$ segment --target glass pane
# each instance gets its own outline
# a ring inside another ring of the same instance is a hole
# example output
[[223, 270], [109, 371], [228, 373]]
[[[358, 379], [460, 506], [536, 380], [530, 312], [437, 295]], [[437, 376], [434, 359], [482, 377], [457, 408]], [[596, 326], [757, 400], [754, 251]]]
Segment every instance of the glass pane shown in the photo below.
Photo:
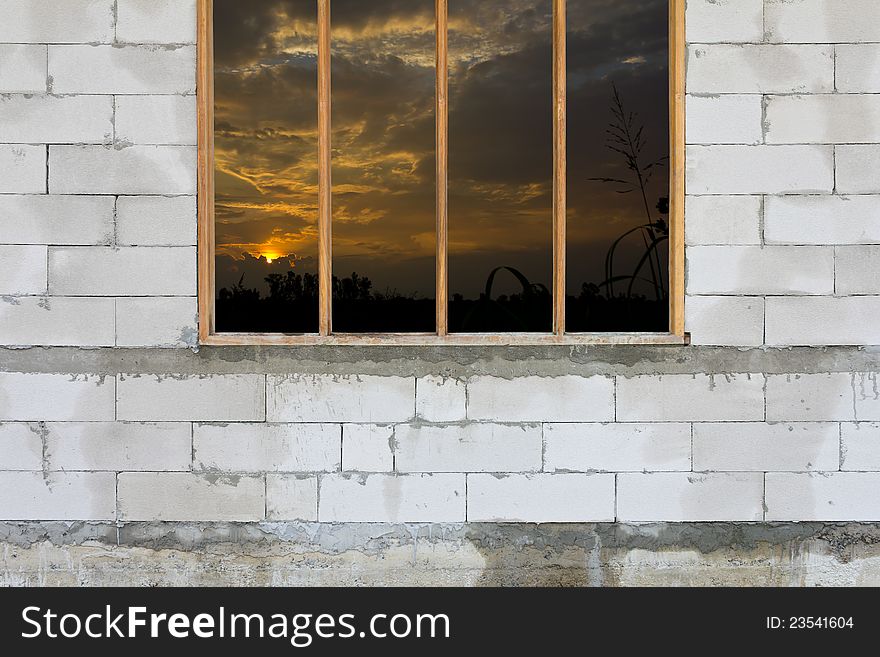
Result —
[[669, 192], [668, 39], [668, 0], [630, 0], [611, 4], [604, 0], [568, 0], [568, 174], [568, 266], [567, 331], [572, 332], [647, 331], [668, 331], [668, 196]]
[[450, 126], [449, 211], [450, 233], [450, 331], [457, 332], [548, 332], [552, 330], [552, 74], [552, 0], [450, 0]]
[[333, 328], [335, 333], [398, 332], [435, 332], [435, 307], [435, 33], [434, 0], [332, 0], [332, 26], [333, 264], [334, 269]]
[[216, 255], [217, 327], [218, 332], [313, 333], [318, 330], [317, 267], [317, 19], [315, 0], [214, 0], [215, 42]]

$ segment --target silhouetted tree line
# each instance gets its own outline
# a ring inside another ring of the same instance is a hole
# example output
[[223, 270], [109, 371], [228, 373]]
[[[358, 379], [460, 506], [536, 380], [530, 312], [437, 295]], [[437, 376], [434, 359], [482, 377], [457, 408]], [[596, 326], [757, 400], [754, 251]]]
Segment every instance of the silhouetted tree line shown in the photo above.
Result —
[[[318, 326], [318, 279], [315, 274], [290, 271], [286, 275], [274, 274], [267, 277], [268, 295], [247, 286], [243, 277], [234, 287], [221, 289], [217, 301], [218, 331], [224, 332], [315, 333]], [[473, 300], [455, 292], [450, 299], [449, 319], [451, 332], [549, 332], [552, 327], [552, 294], [545, 285], [531, 283], [517, 269], [504, 267], [490, 273], [485, 290]], [[435, 332], [435, 300], [391, 291], [380, 293], [373, 291], [371, 280], [354, 272], [350, 277], [333, 278], [334, 331], [343, 333]], [[584, 283], [578, 294], [567, 297], [567, 311], [571, 330], [589, 332], [634, 331], [664, 331], [668, 322], [668, 310], [664, 300], [651, 299], [643, 295], [622, 293], [612, 296], [595, 283]], [[513, 274], [523, 286], [520, 292], [495, 296], [492, 290], [497, 274], [504, 272]]]

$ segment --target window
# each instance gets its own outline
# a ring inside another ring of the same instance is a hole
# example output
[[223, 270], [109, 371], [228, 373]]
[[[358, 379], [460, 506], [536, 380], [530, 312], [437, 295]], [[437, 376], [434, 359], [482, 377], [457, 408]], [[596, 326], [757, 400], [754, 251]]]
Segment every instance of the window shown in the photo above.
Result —
[[200, 317], [203, 344], [410, 343], [414, 344], [683, 342], [683, 102], [684, 0], [346, 0], [199, 0], [200, 198]]

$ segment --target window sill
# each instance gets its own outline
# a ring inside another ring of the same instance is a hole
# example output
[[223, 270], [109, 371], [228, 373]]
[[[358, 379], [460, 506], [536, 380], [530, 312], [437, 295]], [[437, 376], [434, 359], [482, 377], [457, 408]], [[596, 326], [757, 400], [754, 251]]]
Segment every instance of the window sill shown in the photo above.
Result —
[[690, 341], [689, 335], [678, 335], [670, 333], [599, 333], [571, 334], [560, 336], [545, 334], [455, 334], [442, 337], [432, 334], [339, 334], [331, 336], [271, 334], [225, 334], [213, 334], [200, 342], [206, 346], [247, 346], [254, 345], [299, 346], [478, 346], [585, 345], [688, 345]]

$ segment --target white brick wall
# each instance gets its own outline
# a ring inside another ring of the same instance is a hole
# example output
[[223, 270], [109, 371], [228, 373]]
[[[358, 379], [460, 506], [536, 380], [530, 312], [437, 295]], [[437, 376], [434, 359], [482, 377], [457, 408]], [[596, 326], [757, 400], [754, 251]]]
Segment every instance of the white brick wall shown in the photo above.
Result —
[[[400, 358], [393, 373], [367, 352], [355, 373], [314, 374], [315, 353], [300, 352], [269, 371], [270, 349], [239, 361], [218, 348], [186, 353], [197, 346], [195, 0], [0, 0], [0, 263], [16, 263], [0, 268], [0, 343], [17, 357], [0, 358], [0, 520], [315, 522], [595, 522], [880, 520], [880, 394], [872, 356], [880, 338], [880, 4], [873, 0], [691, 0], [687, 1], [686, 324], [693, 346], [656, 351], [558, 349], [558, 364], [530, 358], [505, 366], [509, 354], [470, 370], [452, 367], [434, 352], [403, 375]], [[34, 347], [38, 372], [20, 372], [20, 347]]]

